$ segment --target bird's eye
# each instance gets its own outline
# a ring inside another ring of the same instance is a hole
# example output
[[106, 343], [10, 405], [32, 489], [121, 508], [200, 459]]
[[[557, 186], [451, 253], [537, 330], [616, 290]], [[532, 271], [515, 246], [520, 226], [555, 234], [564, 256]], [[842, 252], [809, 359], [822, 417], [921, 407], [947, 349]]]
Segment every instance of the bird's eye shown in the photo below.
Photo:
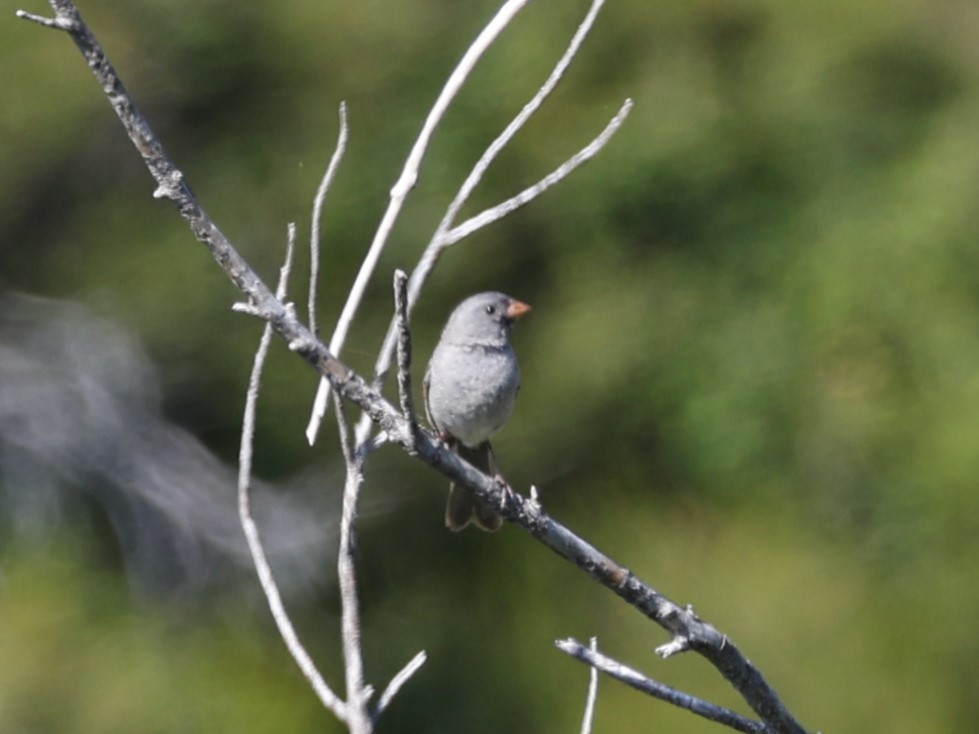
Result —
[[491, 315], [495, 314], [497, 308], [493, 305], [487, 305], [485, 308], [487, 314]]

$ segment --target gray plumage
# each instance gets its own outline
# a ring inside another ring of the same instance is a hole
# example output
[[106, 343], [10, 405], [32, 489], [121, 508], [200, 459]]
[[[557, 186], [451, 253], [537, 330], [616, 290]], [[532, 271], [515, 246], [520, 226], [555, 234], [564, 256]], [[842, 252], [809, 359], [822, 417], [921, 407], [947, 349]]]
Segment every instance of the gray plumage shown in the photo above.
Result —
[[[511, 417], [520, 384], [520, 372], [517, 358], [510, 341], [512, 322], [530, 310], [529, 306], [502, 293], [487, 292], [472, 296], [459, 304], [451, 314], [429, 363], [424, 380], [425, 402], [429, 420], [460, 456], [480, 470], [494, 475], [498, 473], [489, 439]], [[446, 512], [446, 526], [455, 531], [461, 530], [472, 521], [483, 530], [496, 531], [502, 524], [502, 518], [493, 510], [477, 502], [470, 489], [452, 484], [450, 488]]]

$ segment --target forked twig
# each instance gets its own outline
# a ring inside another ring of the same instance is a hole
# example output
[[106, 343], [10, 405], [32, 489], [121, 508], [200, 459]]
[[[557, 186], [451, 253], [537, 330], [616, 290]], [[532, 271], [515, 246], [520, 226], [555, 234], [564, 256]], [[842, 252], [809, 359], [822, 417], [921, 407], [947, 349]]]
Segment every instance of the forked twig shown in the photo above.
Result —
[[628, 685], [637, 690], [710, 720], [746, 734], [758, 734], [768, 729], [764, 723], [751, 720], [729, 709], [703, 700], [648, 678], [635, 670], [598, 652], [593, 639], [591, 647], [587, 647], [573, 639], [557, 640], [554, 644], [563, 652], [589, 665], [593, 674], [600, 671]]
[[534, 184], [508, 199], [468, 219], [462, 223], [445, 232], [438, 241], [439, 251], [457, 243], [474, 232], [500, 219], [533, 200], [549, 188], [559, 182], [578, 167], [592, 158], [604, 147], [628, 116], [633, 106], [632, 99], [626, 99], [616, 114], [596, 138], [552, 172]]
[[463, 183], [439, 224], [429, 246], [437, 246], [452, 244], [446, 240], [446, 235], [453, 226], [459, 213], [497, 156], [543, 104], [562, 79], [592, 27], [603, 5], [605, 0], [593, 0], [589, 10], [571, 39], [565, 52], [556, 64], [547, 79], [535, 95], [525, 105], [518, 114], [489, 146], [477, 162]]

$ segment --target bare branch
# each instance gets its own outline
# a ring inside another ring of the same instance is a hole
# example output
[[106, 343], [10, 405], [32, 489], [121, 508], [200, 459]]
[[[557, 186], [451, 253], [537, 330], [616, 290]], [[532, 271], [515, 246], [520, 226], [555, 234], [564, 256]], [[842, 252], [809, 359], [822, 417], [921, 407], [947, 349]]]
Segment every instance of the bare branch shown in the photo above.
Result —
[[496, 221], [528, 203], [571, 173], [578, 167], [592, 158], [603, 148], [625, 120], [634, 105], [631, 99], [627, 99], [605, 128], [595, 139], [551, 173], [533, 185], [507, 200], [476, 215], [445, 233], [438, 244], [444, 248], [454, 244], [481, 228]]
[[316, 318], [317, 302], [317, 293], [321, 247], [321, 240], [320, 229], [323, 208], [327, 195], [345, 151], [348, 135], [348, 128], [345, 102], [341, 102], [339, 109], [339, 128], [338, 137], [334, 152], [315, 196], [312, 216], [310, 250], [311, 257], [310, 264], [308, 307], [308, 323], [310, 331], [318, 337], [319, 331]]
[[[260, 582], [267, 599], [272, 615], [287, 648], [325, 707], [331, 711], [343, 722], [347, 719], [346, 706], [336, 695], [322, 677], [297, 635], [282, 601], [262, 544], [257, 526], [251, 514], [250, 487], [256, 408], [261, 385], [261, 378], [271, 341], [272, 327], [268, 323], [264, 329], [254, 360], [247, 393], [242, 426], [242, 434], [239, 459], [238, 494], [239, 517]], [[284, 298], [294, 250], [295, 227], [290, 225], [286, 259], [281, 271], [276, 294], [277, 298]]]
[[593, 674], [599, 670], [637, 690], [740, 732], [755, 734], [766, 731], [767, 727], [764, 723], [753, 721], [729, 709], [708, 702], [648, 678], [635, 670], [598, 652], [595, 647], [593, 637], [591, 649], [572, 639], [560, 640], [555, 642], [558, 649], [590, 665]]
[[[419, 136], [409, 154], [399, 178], [391, 189], [389, 203], [356, 278], [329, 345], [329, 351], [338, 357], [367, 286], [406, 198], [417, 182], [421, 163], [434, 133], [449, 107], [478, 61], [516, 14], [528, 4], [529, 0], [507, 0], [495, 16], [484, 28], [467, 50], [449, 78], [429, 113]], [[329, 385], [321, 381], [314, 403], [313, 411], [306, 433], [308, 441], [313, 444], [326, 408]]]
[[346, 466], [346, 475], [340, 529], [340, 544], [337, 563], [341, 603], [341, 623], [347, 699], [347, 723], [351, 734], [372, 734], [373, 724], [367, 708], [368, 694], [364, 684], [360, 617], [356, 575], [355, 542], [355, 526], [360, 488], [363, 478], [360, 464], [355, 456], [350, 437], [350, 431], [343, 403], [339, 395], [334, 392], [335, 409], [342, 450]]
[[[501, 481], [476, 470], [428, 432], [420, 429], [414, 442], [406, 418], [359, 375], [346, 366], [296, 318], [295, 310], [284, 305], [244, 260], [202, 208], [132, 100], [98, 42], [84, 23], [70, 0], [48, 0], [62, 21], [56, 27], [65, 28], [81, 51], [158, 186], [158, 191], [175, 204], [197, 239], [206, 246], [234, 285], [245, 295], [249, 304], [291, 348], [309, 362], [342, 398], [359, 406], [382, 431], [386, 440], [407, 449], [413, 445], [418, 458], [448, 478], [473, 489], [477, 499], [498, 509], [501, 515], [574, 564], [674, 636], [687, 639], [689, 649], [705, 657], [729, 681], [773, 732], [789, 734], [803, 734], [807, 732], [785, 707], [776, 692], [733, 642], [687, 609], [683, 609], [542, 511], [539, 502], [521, 497]], [[347, 709], [327, 687], [295, 637], [270, 574], [247, 503], [248, 480], [257, 388], [250, 390], [242, 443], [242, 467], [239, 492], [247, 497], [240, 508], [250, 548], [257, 559], [260, 577], [287, 645], [323, 702], [342, 719]], [[252, 382], [257, 384], [263, 359], [257, 353]]]
[[428, 658], [424, 650], [418, 653], [393, 677], [381, 696], [376, 707], [373, 715], [376, 722], [381, 716], [402, 687], [422, 666]]
[[398, 335], [397, 349], [398, 367], [398, 383], [400, 402], [402, 414], [408, 420], [412, 439], [416, 436], [418, 424], [413, 402], [411, 374], [411, 336], [408, 323], [407, 276], [402, 270], [397, 269], [394, 276], [395, 306], [395, 317]]
[[[589, 676], [589, 685], [586, 700], [586, 705], [581, 728], [581, 734], [591, 734], [594, 718], [594, 712], [597, 695], [598, 679], [598, 670], [595, 666], [591, 666]], [[590, 649], [593, 653], [597, 651], [597, 638], [593, 636], [590, 640]]]

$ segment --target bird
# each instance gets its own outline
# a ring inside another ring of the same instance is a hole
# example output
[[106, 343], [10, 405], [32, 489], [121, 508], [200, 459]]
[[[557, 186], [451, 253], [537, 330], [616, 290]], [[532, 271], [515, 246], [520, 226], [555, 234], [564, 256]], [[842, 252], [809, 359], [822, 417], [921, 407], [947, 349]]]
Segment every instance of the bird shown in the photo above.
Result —
[[[520, 368], [510, 338], [513, 323], [532, 309], [529, 305], [500, 292], [483, 292], [466, 298], [452, 311], [429, 361], [423, 383], [426, 413], [429, 421], [439, 434], [459, 456], [483, 472], [499, 477], [494, 454], [489, 440], [511, 417], [520, 385]], [[503, 519], [497, 512], [478, 501], [471, 489], [452, 483], [450, 487], [445, 516], [446, 526], [453, 531], [461, 531], [471, 522], [482, 530], [494, 532], [502, 526]]]

